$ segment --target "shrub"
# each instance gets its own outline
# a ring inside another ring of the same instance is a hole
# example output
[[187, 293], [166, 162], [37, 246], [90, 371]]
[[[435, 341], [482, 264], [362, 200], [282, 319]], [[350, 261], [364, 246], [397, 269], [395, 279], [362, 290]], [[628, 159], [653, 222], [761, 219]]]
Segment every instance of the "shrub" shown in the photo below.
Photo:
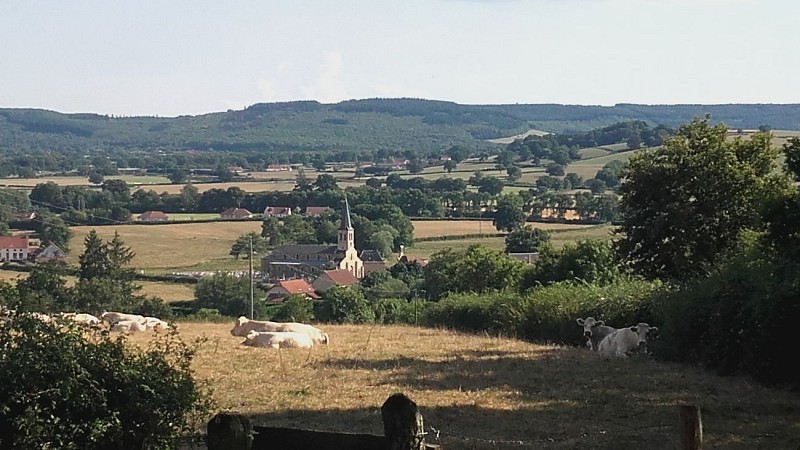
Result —
[[381, 299], [372, 304], [375, 312], [376, 322], [384, 324], [403, 324], [418, 325], [424, 315], [427, 308], [432, 303], [417, 299], [411, 300], [392, 298], [394, 299]]
[[516, 335], [518, 326], [522, 320], [519, 314], [521, 297], [516, 293], [505, 292], [501, 293], [482, 294], [472, 293], [452, 294], [443, 299], [429, 305], [425, 310], [424, 323], [431, 326], [445, 326], [459, 330], [477, 332], [486, 331], [499, 334]]
[[0, 325], [0, 444], [0, 448], [127, 449], [156, 448], [177, 448], [176, 437], [194, 428], [193, 420], [205, 415], [210, 407], [206, 391], [194, 381], [190, 365], [198, 344], [190, 346], [182, 342], [174, 331], [158, 337], [147, 350], [134, 352], [121, 336], [113, 340], [104, 332], [46, 324], [25, 314]]
[[271, 320], [282, 322], [299, 322], [306, 323], [311, 321], [314, 318], [312, 301], [305, 296], [296, 294], [294, 295], [289, 295], [282, 303], [279, 308], [273, 316]]
[[361, 292], [348, 287], [334, 286], [322, 294], [322, 300], [314, 305], [314, 317], [321, 322], [336, 323], [342, 324], [347, 323], [359, 324], [362, 323], [372, 323], [375, 319], [375, 313]]

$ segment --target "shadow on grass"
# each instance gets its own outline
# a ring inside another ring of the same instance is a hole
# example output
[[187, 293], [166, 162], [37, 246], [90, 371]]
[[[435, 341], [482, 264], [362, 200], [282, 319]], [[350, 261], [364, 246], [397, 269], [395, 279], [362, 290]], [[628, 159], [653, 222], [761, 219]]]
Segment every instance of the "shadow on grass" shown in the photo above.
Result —
[[[425, 403], [438, 405], [422, 409], [426, 425], [436, 428], [449, 448], [519, 448], [551, 448], [614, 449], [637, 444], [652, 450], [678, 448], [678, 403], [691, 403], [701, 406], [705, 430], [706, 448], [755, 449], [800, 449], [800, 396], [751, 385], [742, 379], [718, 377], [689, 367], [652, 361], [643, 357], [620, 360], [605, 360], [592, 352], [554, 347], [531, 351], [467, 350], [441, 358], [392, 357], [383, 359], [331, 358], [314, 361], [319, 369], [364, 369], [381, 373], [379, 384], [395, 390], [431, 392]], [[254, 417], [260, 424], [381, 434], [380, 404], [368, 409], [325, 411], [287, 411], [259, 414]], [[500, 391], [507, 396], [507, 403], [517, 404], [516, 409], [496, 408], [483, 393]], [[448, 391], [466, 393], [467, 403], [449, 405], [436, 399], [437, 391], [445, 397]], [[521, 441], [525, 444], [504, 441]]]

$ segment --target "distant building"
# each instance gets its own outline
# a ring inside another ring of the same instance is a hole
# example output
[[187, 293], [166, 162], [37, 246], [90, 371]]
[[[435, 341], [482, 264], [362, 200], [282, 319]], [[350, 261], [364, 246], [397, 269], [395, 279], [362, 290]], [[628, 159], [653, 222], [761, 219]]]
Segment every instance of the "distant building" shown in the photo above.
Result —
[[314, 217], [322, 215], [331, 210], [331, 208], [326, 206], [307, 206], [304, 211], [304, 215], [310, 217]]
[[292, 210], [290, 207], [278, 206], [267, 206], [263, 213], [264, 217], [276, 217], [280, 218], [288, 216], [292, 214]]
[[67, 254], [54, 243], [50, 243], [49, 245], [43, 248], [40, 248], [33, 252], [32, 257], [36, 263], [57, 262], [62, 263], [66, 261]]
[[334, 270], [327, 270], [317, 277], [312, 284], [314, 289], [319, 292], [323, 292], [334, 286], [350, 286], [358, 284], [359, 281], [350, 271], [341, 269], [336, 269]]
[[279, 246], [270, 254], [261, 259], [261, 272], [267, 281], [302, 278], [310, 280], [315, 279], [325, 271], [332, 269], [342, 269], [351, 273], [354, 278], [359, 279], [364, 276], [364, 266], [354, 245], [354, 230], [351, 223], [349, 205], [346, 199], [342, 211], [341, 222], [338, 232], [338, 243], [333, 245], [299, 244]]
[[372, 272], [378, 271], [386, 269], [386, 262], [380, 252], [376, 250], [365, 250], [360, 253], [359, 257], [362, 261], [364, 265], [364, 276]]
[[27, 221], [34, 220], [37, 216], [35, 212], [29, 211], [22, 211], [18, 212], [15, 212], [14, 215], [15, 220], [22, 221]]
[[267, 301], [276, 303], [281, 302], [289, 295], [302, 295], [312, 299], [319, 299], [319, 297], [312, 286], [307, 283], [304, 279], [295, 279], [291, 280], [283, 280], [279, 281], [271, 288], [267, 292]]
[[165, 222], [169, 220], [168, 215], [161, 211], [148, 211], [143, 213], [138, 216], [137, 220], [141, 222]]
[[0, 262], [19, 261], [27, 261], [29, 257], [29, 241], [27, 236], [0, 236]]
[[221, 218], [226, 219], [241, 219], [252, 218], [253, 214], [249, 210], [242, 208], [230, 208], [220, 213]]
[[416, 263], [423, 267], [428, 264], [428, 259], [412, 257], [410, 257], [404, 253], [404, 247], [402, 244], [400, 247], [400, 252], [398, 256], [398, 262], [403, 264]]
[[292, 167], [288, 165], [276, 164], [271, 164], [266, 167], [265, 171], [269, 172], [286, 171], [292, 171]]
[[539, 252], [515, 252], [511, 253], [508, 253], [508, 255], [517, 260], [522, 261], [528, 264], [532, 264], [538, 261], [540, 256]]

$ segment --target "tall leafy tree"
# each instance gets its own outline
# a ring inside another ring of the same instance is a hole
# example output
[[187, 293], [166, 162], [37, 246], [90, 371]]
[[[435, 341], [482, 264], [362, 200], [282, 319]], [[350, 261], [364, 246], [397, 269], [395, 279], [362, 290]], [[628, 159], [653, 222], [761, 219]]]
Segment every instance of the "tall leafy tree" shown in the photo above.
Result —
[[538, 251], [550, 241], [550, 232], [530, 226], [516, 228], [508, 234], [505, 239], [505, 250], [507, 253], [526, 252], [534, 252]]
[[648, 277], [684, 280], [708, 272], [723, 254], [734, 247], [742, 229], [759, 227], [759, 207], [767, 200], [788, 189], [788, 177], [774, 173], [778, 151], [771, 146], [771, 135], [767, 133], [754, 134], [749, 140], [740, 139], [726, 140], [726, 125], [712, 126], [707, 118], [697, 120], [680, 128], [675, 136], [668, 139], [661, 148], [637, 154], [630, 159], [625, 181], [620, 188], [622, 196], [620, 207], [622, 222], [617, 248], [618, 253], [640, 273]]
[[425, 287], [428, 296], [432, 299], [438, 299], [452, 292], [478, 292], [501, 291], [507, 289], [516, 289], [522, 272], [523, 263], [501, 252], [487, 248], [478, 244], [474, 244], [464, 250], [456, 251], [449, 249], [438, 252], [431, 256], [429, 263], [424, 267]]
[[524, 225], [525, 221], [525, 214], [523, 210], [523, 201], [521, 197], [515, 193], [509, 193], [501, 196], [498, 200], [494, 218], [494, 225], [498, 231], [511, 231]]

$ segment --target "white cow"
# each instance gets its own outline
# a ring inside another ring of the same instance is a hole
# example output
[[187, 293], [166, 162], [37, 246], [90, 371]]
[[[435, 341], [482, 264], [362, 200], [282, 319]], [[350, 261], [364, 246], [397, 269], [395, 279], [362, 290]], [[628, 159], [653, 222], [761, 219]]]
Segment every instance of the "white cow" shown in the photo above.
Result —
[[148, 330], [159, 330], [157, 329], [165, 330], [169, 328], [169, 323], [155, 317], [145, 317], [145, 325]]
[[618, 330], [616, 328], [605, 325], [603, 321], [599, 321], [590, 316], [585, 319], [577, 318], [577, 323], [584, 328], [584, 337], [588, 338], [587, 345], [591, 350], [598, 351], [599, 345], [605, 337]]
[[146, 319], [140, 315], [130, 314], [118, 312], [103, 312], [100, 317], [101, 320], [106, 323], [110, 326], [112, 326], [119, 322], [124, 321], [134, 321], [144, 323]]
[[92, 326], [96, 326], [100, 325], [101, 321], [96, 317], [90, 314], [84, 313], [62, 313], [58, 316], [63, 319], [68, 320], [81, 325]]
[[646, 323], [639, 323], [637, 325], [620, 329], [609, 335], [600, 343], [598, 351], [602, 355], [606, 357], [626, 357], [635, 352], [640, 351], [646, 351], [647, 342], [648, 338], [654, 338], [658, 336], [658, 327], [651, 327]]
[[143, 332], [147, 330], [147, 328], [145, 324], [141, 322], [132, 320], [124, 320], [116, 323], [111, 327], [111, 331], [124, 333], [128, 334], [136, 332]]
[[245, 317], [241, 316], [235, 322], [231, 332], [232, 336], [247, 336], [251, 331], [262, 332], [293, 332], [304, 333], [308, 335], [314, 343], [318, 343], [329, 344], [329, 335], [323, 332], [319, 329], [311, 325], [293, 322], [279, 322], [250, 320]]
[[308, 334], [300, 332], [264, 332], [250, 331], [241, 345], [256, 347], [281, 349], [292, 348], [306, 348], [311, 349], [314, 344], [311, 338]]
[[251, 331], [264, 332], [274, 332], [283, 331], [280, 323], [276, 322], [250, 320], [243, 316], [241, 316], [235, 321], [234, 326], [231, 330], [231, 334], [234, 336], [247, 336]]

